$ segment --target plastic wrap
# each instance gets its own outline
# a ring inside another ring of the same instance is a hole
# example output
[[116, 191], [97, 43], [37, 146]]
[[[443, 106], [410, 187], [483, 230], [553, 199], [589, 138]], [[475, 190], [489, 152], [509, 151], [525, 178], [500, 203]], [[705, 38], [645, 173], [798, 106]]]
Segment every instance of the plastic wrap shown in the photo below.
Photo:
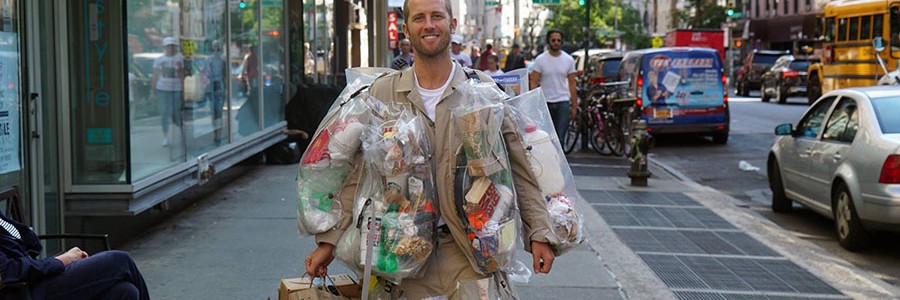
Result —
[[583, 218], [575, 209], [570, 196], [577, 195], [574, 178], [556, 134], [542, 91], [539, 88], [509, 99], [505, 102], [511, 110], [517, 124], [517, 129], [521, 135], [531, 169], [536, 178], [547, 205], [553, 232], [559, 243], [553, 245], [559, 253], [567, 252], [585, 241], [585, 236], [583, 232]]
[[[358, 191], [357, 204], [364, 199], [368, 203], [354, 209], [359, 219], [358, 255], [351, 261], [344, 262], [364, 267], [366, 254], [366, 240], [371, 230], [374, 237], [374, 244], [372, 254], [372, 273], [395, 282], [418, 275], [432, 253], [435, 243], [435, 224], [437, 220], [432, 162], [425, 158], [430, 155], [430, 143], [424, 134], [426, 126], [422, 119], [411, 114], [411, 107], [386, 105], [376, 110], [381, 114], [372, 116], [364, 134], [364, 150], [363, 159], [366, 165], [365, 178]], [[374, 212], [374, 219], [368, 217]]]
[[505, 143], [500, 133], [505, 110], [500, 100], [506, 96], [492, 83], [471, 83], [458, 87], [457, 91], [462, 93], [462, 103], [455, 103], [452, 110], [455, 134], [461, 139], [462, 145], [457, 154], [457, 166], [455, 171], [454, 190], [456, 204], [463, 209], [457, 209], [465, 225], [472, 253], [481, 272], [487, 274], [504, 269], [514, 257], [513, 249], [519, 236], [517, 222], [518, 212]]
[[351, 168], [349, 163], [359, 151], [361, 142], [360, 135], [368, 123], [369, 109], [366, 102], [368, 94], [364, 89], [380, 74], [387, 70], [376, 68], [355, 68], [346, 70], [354, 77], [338, 97], [319, 126], [309, 146], [301, 158], [297, 187], [298, 211], [298, 227], [301, 234], [310, 235], [321, 233], [330, 230], [340, 222], [342, 207], [337, 198], [339, 191]]

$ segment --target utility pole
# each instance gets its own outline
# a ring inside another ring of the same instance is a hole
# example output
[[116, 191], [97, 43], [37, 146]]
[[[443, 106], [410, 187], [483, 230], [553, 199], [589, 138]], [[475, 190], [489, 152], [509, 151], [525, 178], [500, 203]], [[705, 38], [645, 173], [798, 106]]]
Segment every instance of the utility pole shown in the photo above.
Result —
[[[584, 17], [583, 38], [582, 44], [584, 51], [584, 55], [582, 56], [583, 70], [587, 70], [587, 64], [589, 60], [589, 55], [590, 23], [590, 12], [592, 0], [584, 0], [585, 13]], [[586, 122], [582, 119], [579, 125], [581, 132], [581, 150], [587, 150], [588, 146], [589, 131]], [[588, 106], [587, 99], [579, 99], [582, 112], [586, 112]], [[583, 75], [581, 79], [581, 84], [583, 88], [587, 85], [586, 79]]]

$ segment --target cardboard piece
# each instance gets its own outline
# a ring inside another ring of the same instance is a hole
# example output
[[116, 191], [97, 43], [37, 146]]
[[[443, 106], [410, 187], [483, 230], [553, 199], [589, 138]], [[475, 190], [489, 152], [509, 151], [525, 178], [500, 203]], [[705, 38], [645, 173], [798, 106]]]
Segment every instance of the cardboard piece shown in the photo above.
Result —
[[[314, 300], [323, 299], [316, 293], [316, 287], [309, 284], [313, 278], [305, 277], [299, 278], [290, 278], [282, 279], [278, 294], [278, 300]], [[351, 276], [344, 274], [330, 276], [328, 283], [333, 284], [344, 298], [336, 295], [328, 299], [357, 299], [361, 297], [361, 285], [356, 282]]]

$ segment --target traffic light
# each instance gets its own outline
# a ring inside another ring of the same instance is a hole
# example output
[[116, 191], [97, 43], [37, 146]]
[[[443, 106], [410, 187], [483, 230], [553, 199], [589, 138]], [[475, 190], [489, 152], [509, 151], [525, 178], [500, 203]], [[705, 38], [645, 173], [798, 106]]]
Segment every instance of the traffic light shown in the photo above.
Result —
[[733, 4], [729, 3], [726, 10], [726, 14], [727, 16], [732, 17], [734, 14], [734, 9]]
[[742, 40], [740, 39], [736, 39], [735, 38], [734, 43], [735, 48], [741, 48], [742, 46]]
[[580, 6], [584, 6], [585, 4], [585, 0], [580, 0], [578, 1], [579, 5]]
[[246, 4], [244, 0], [241, 0], [239, 4], [239, 8], [244, 9], [242, 8], [246, 8]]

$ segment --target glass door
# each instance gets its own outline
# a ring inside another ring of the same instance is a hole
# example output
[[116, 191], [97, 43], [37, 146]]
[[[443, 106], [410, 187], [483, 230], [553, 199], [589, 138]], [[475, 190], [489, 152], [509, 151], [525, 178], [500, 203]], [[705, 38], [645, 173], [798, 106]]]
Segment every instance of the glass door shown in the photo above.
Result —
[[[20, 80], [20, 56], [18, 18], [18, 0], [0, 0], [0, 192], [10, 198], [14, 194], [18, 194], [18, 199], [27, 199], [24, 194], [27, 189], [24, 185], [26, 176], [23, 167], [24, 156], [23, 129], [22, 115], [23, 111]], [[0, 209], [5, 215], [9, 214], [9, 199], [0, 199]]]

